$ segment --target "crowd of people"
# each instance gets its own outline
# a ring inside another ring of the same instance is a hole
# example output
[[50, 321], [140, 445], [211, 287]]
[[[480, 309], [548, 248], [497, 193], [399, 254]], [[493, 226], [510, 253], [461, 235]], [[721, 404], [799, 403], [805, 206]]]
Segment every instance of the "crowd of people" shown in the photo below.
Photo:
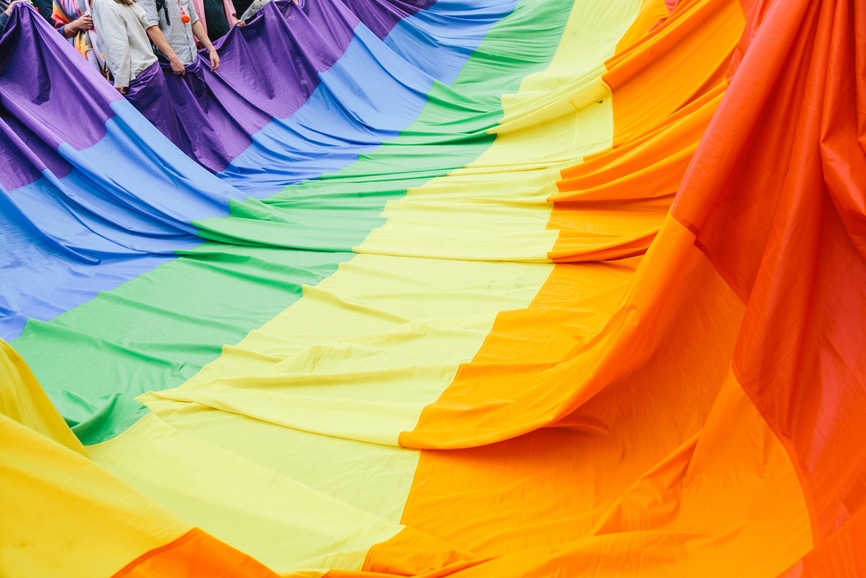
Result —
[[199, 16], [192, 8], [188, 0], [92, 0], [93, 23], [100, 32], [100, 40], [116, 90], [126, 95], [142, 73], [158, 65], [159, 60], [169, 63], [172, 71], [179, 76], [185, 74], [186, 66], [192, 64], [198, 52], [196, 38], [208, 52], [212, 72], [219, 67], [219, 56], [206, 32]]
[[36, 11], [56, 29], [124, 95], [130, 94], [142, 76], [151, 77], [161, 61], [168, 64], [175, 75], [184, 75], [201, 48], [207, 51], [211, 71], [219, 68], [219, 55], [212, 42], [227, 33], [231, 27], [243, 23], [237, 16], [247, 11], [253, 0], [175, 0], [0, 0], [0, 31], [4, 28], [16, 4], [23, 3], [31, 4]]
[[92, 21], [89, 15], [82, 15], [74, 20], [67, 20], [59, 22], [55, 21], [53, 17], [54, 8], [52, 0], [36, 0], [32, 2], [29, 0], [0, 0], [0, 32], [4, 28], [13, 8], [15, 4], [22, 3], [32, 4], [41, 16], [51, 23], [68, 39], [74, 38], [79, 33], [92, 29]]

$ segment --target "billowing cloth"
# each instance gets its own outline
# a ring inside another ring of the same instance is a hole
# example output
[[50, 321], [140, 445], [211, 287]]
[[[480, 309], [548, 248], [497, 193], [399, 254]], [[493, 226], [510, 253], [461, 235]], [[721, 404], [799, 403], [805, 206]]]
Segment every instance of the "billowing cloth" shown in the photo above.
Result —
[[[128, 90], [125, 95], [127, 101], [158, 129], [163, 133], [174, 132], [178, 130], [175, 114], [175, 109], [168, 93], [166, 79], [158, 62], [154, 62], [129, 82]], [[189, 68], [196, 69], [201, 67], [190, 65]]]
[[224, 38], [217, 73], [199, 61], [182, 77], [164, 78], [176, 126], [158, 130], [29, 9], [17, 7], [0, 41], [0, 327], [0, 479], [5, 490], [0, 540], [0, 574], [84, 576], [425, 576], [858, 576], [866, 573], [866, 354], [866, 42], [866, 14], [858, 3], [841, 0], [437, 0], [355, 0], [294, 3], [277, 0]]

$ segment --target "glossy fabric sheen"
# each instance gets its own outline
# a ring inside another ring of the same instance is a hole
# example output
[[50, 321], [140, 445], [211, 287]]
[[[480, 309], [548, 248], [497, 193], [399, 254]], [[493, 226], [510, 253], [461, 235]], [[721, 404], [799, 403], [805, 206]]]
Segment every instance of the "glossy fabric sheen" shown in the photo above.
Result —
[[[51, 286], [64, 289], [53, 296], [30, 297], [27, 277], [9, 281], [23, 284], [17, 297], [10, 286], [2, 320], [6, 340], [18, 336], [27, 318], [48, 319], [80, 303], [100, 290], [110, 289], [166, 260], [152, 260], [155, 253], [167, 256], [196, 244], [192, 220], [224, 214], [225, 200], [251, 194], [267, 196], [294, 179], [317, 177], [356, 159], [358, 154], [347, 150], [333, 159], [334, 146], [362, 140], [368, 148], [394, 136], [414, 118], [433, 79], [422, 71], [403, 65], [404, 71], [421, 86], [374, 83], [380, 93], [367, 95], [374, 111], [403, 92], [413, 104], [370, 139], [368, 121], [359, 130], [347, 121], [326, 129], [327, 134], [345, 136], [323, 142], [319, 161], [297, 164], [298, 147], [312, 145], [303, 116], [282, 129], [273, 119], [288, 119], [311, 97], [321, 74], [339, 61], [352, 69], [382, 70], [382, 78], [394, 77], [398, 60], [390, 49], [380, 48], [377, 58], [360, 48], [345, 56], [347, 48], [376, 39], [347, 7], [339, 3], [311, 4], [302, 11], [293, 6], [271, 7], [247, 29], [234, 31], [220, 43], [225, 63], [218, 77], [194, 65], [189, 76], [178, 79], [168, 71], [165, 78], [178, 108], [173, 124], [181, 132], [165, 135], [210, 170], [222, 169], [250, 147], [252, 135], [268, 142], [267, 154], [278, 158], [282, 167], [291, 156], [294, 175], [278, 174], [274, 188], [268, 188], [260, 157], [238, 162], [230, 172], [242, 174], [241, 182], [250, 183], [250, 162], [260, 176], [258, 184], [241, 192], [205, 174], [178, 151], [159, 143], [159, 137], [134, 114], [128, 119], [127, 104], [101, 82], [90, 67], [62, 52], [65, 45], [38, 19], [12, 20], [5, 33], [3, 103], [13, 115], [4, 126], [2, 186], [9, 192], [7, 215], [17, 209], [29, 220], [51, 218], [51, 242], [69, 249], [67, 264], [43, 258], [33, 231], [18, 217], [2, 229], [9, 243], [37, 253], [25, 263], [43, 262], [40, 277], [54, 276]], [[446, 59], [436, 59], [445, 79], [451, 79], [490, 25], [509, 8], [483, 7], [473, 30]], [[352, 90], [354, 80], [344, 77], [325, 83], [329, 88], [306, 104], [304, 115], [330, 116], [320, 108], [345, 107], [346, 95], [332, 92]], [[419, 6], [370, 5], [360, 13], [374, 22], [376, 34], [384, 37], [401, 18], [413, 15]], [[143, 197], [168, 185], [177, 189], [172, 199], [172, 214], [164, 216]], [[98, 196], [118, 197], [117, 186], [122, 185], [123, 214], [110, 205], [75, 207], [96, 190]], [[85, 224], [93, 234], [83, 238], [78, 221], [90, 212], [109, 222], [110, 232], [98, 222]], [[287, 50], [296, 55], [285, 64], [264, 61], [254, 54], [276, 55]], [[68, 286], [70, 274], [94, 279], [91, 288]], [[44, 53], [32, 75], [27, 46]], [[95, 86], [83, 100], [75, 73]], [[74, 241], [62, 236], [58, 218], [76, 232]], [[97, 258], [106, 270], [90, 267], [84, 273], [76, 262], [94, 263]], [[116, 114], [125, 120], [115, 131], [105, 122]], [[156, 149], [169, 158], [141, 158]], [[460, 10], [459, 4], [441, 3], [452, 11]], [[358, 27], [363, 39], [353, 39], [353, 28]], [[426, 32], [437, 30], [436, 23], [425, 25]], [[382, 57], [392, 70], [386, 76]], [[48, 229], [36, 221], [42, 236]], [[105, 158], [124, 150], [120, 158]], [[83, 120], [73, 128], [70, 119]], [[222, 149], [220, 161], [211, 158]], [[58, 215], [49, 213], [58, 204]]]
[[196, 62], [182, 79], [165, 73], [174, 113], [153, 125], [106, 84], [26, 6], [17, 6], [3, 35], [0, 84], [0, 327], [9, 344], [0, 340], [0, 481], [4, 488], [0, 575], [105, 577], [290, 576], [372, 577], [397, 576], [858, 576], [864, 569], [863, 363], [865, 115], [863, 11], [855, 2], [754, 0], [444, 0], [269, 3], [253, 21], [217, 42], [223, 64], [216, 74]]
[[[27, 227], [24, 219], [16, 219], [3, 233], [10, 238], [10, 246], [22, 248], [8, 255], [9, 265], [4, 276], [4, 285], [7, 289], [6, 338], [19, 337], [28, 317], [46, 321], [91, 298], [99, 291], [111, 289], [171, 260], [177, 251], [187, 251], [199, 244], [189, 220], [224, 214], [225, 200], [242, 197], [243, 193], [208, 175], [177, 150], [159, 143], [159, 135], [137, 115], [133, 114], [130, 122], [142, 124], [142, 128], [131, 127], [137, 138], [130, 143], [125, 123], [116, 131], [109, 131], [109, 136], [117, 136], [119, 143], [107, 138], [81, 152], [61, 146], [76, 163], [90, 169], [94, 158], [102, 159], [111, 170], [108, 174], [99, 171], [88, 180], [79, 178], [77, 170], [59, 182], [50, 174], [31, 185], [10, 192], [10, 199], [31, 219], [51, 222], [52, 226]], [[92, 441], [113, 435], [128, 425], [144, 410], [125, 395], [179, 384], [197, 365], [189, 363], [189, 348], [176, 362], [182, 366], [159, 364], [152, 368], [165, 377], [149, 379], [150, 369], [143, 373], [133, 367], [126, 392], [116, 392], [114, 385], [119, 371], [110, 365], [95, 365], [73, 352], [69, 362], [91, 368], [81, 375], [83, 387], [53, 386], [46, 372], [63, 367], [49, 358], [49, 369], [37, 369], [43, 382], [79, 434]], [[382, 63], [370, 57], [367, 49], [354, 48], [361, 40], [353, 40], [352, 24], [357, 27], [367, 45], [376, 40], [380, 52], [391, 53], [341, 5], [308, 8], [312, 19], [308, 24], [330, 31], [335, 37], [305, 43], [310, 53], [309, 66], [325, 69], [340, 56], [339, 50], [350, 50], [340, 62], [351, 69], [384, 70]], [[316, 250], [295, 264], [297, 287], [322, 275], [345, 258], [332, 251], [346, 251], [362, 240], [370, 228], [382, 223], [376, 216], [383, 201], [368, 207], [368, 219], [360, 219], [357, 212], [352, 213], [352, 223], [340, 230], [333, 226], [330, 236], [320, 232], [314, 238], [301, 229], [296, 233], [303, 241], [302, 247]], [[383, 87], [389, 90], [370, 95], [370, 111], [380, 108], [402, 91], [415, 103], [403, 116], [394, 116], [387, 131], [366, 142], [375, 143], [412, 120], [412, 111], [423, 106], [424, 92], [408, 90], [404, 82]], [[477, 20], [470, 21], [466, 36], [452, 44], [473, 46], [506, 7], [479, 5]], [[343, 73], [336, 79], [328, 82], [330, 107], [349, 97], [340, 107], [344, 108], [350, 104], [355, 80]], [[260, 90], [244, 102], [256, 101], [274, 115], [289, 114], [293, 110], [282, 89], [278, 99], [273, 95], [265, 102], [266, 91]], [[330, 155], [313, 156], [307, 176], [317, 176], [357, 157], [350, 155], [335, 159]], [[303, 85], [287, 77], [285, 68], [265, 67], [271, 74], [257, 79], [274, 89], [284, 84], [296, 92]], [[271, 6], [256, 25], [268, 29], [289, 26], [285, 15]], [[331, 127], [327, 134], [345, 134], [343, 141], [356, 139], [351, 132], [366, 132], [369, 122], [357, 129], [355, 117]], [[286, 293], [276, 292], [260, 279], [257, 285], [274, 298], [263, 312], [271, 316], [286, 304]], [[147, 156], [158, 149], [161, 155], [169, 154], [176, 165], [170, 172], [157, 168], [148, 169], [152, 161]], [[246, 49], [276, 55], [282, 45], [261, 48], [267, 34], [253, 35], [253, 25], [245, 33], [255, 38]], [[221, 81], [234, 77], [241, 83], [251, 73], [247, 66], [232, 75], [231, 51], [226, 49], [226, 65]], [[44, 326], [34, 322], [18, 342], [25, 351], [32, 332], [56, 334], [57, 326]], [[151, 195], [164, 195], [165, 186], [159, 179], [167, 179], [174, 189], [169, 207], [152, 205]], [[216, 335], [191, 315], [174, 322], [187, 323], [188, 330]], [[269, 152], [282, 155], [294, 146], [284, 130], [276, 132], [285, 140]], [[422, 88], [429, 87], [431, 80], [425, 73], [403, 64], [403, 75], [425, 79]], [[198, 366], [212, 358], [221, 343], [214, 342], [208, 347], [193, 347], [205, 356]], [[111, 348], [110, 357], [142, 358], [124, 346]], [[264, 321], [267, 317], [252, 317], [229, 342], [239, 339], [245, 331]], [[84, 329], [98, 344], [104, 342], [104, 333], [111, 326], [98, 321], [98, 334]], [[446, 60], [453, 69], [469, 55], [464, 47]], [[56, 252], [58, 243], [68, 251], [64, 260], [50, 259], [45, 253]], [[120, 195], [122, 215], [115, 210], [116, 204], [105, 204], [101, 198], [107, 195], [112, 202]], [[259, 177], [258, 196], [268, 195], [268, 181]], [[38, 20], [33, 20], [36, 32], [54, 41]], [[139, 188], [127, 183], [128, 191], [112, 189], [119, 182], [140, 182]], [[284, 8], [292, 21], [302, 16], [293, 6]], [[74, 326], [60, 331], [66, 335], [80, 335], [82, 328]], [[280, 189], [288, 182], [285, 174], [274, 175]], [[78, 204], [94, 197], [86, 211], [76, 211]], [[313, 97], [303, 110], [316, 109], [320, 101]], [[331, 49], [329, 62], [323, 62], [322, 45]], [[444, 3], [438, 10], [458, 10], [460, 5]], [[109, 317], [129, 320], [129, 314], [110, 313]], [[120, 100], [120, 117], [125, 117], [128, 105]], [[174, 279], [189, 278], [195, 284], [200, 275], [181, 275]], [[234, 61], [257, 61], [251, 55], [242, 55]], [[328, 138], [322, 146], [332, 149], [336, 142]], [[399, 72], [395, 64], [386, 78], [391, 78]], [[346, 93], [338, 100], [332, 93], [338, 89]], [[382, 35], [387, 30], [381, 22], [376, 31]], [[308, 230], [316, 230], [317, 220], [310, 223]], [[41, 238], [49, 229], [52, 238], [45, 240]], [[33, 288], [48, 282], [48, 290]], [[18, 84], [33, 82], [26, 75]], [[165, 308], [163, 303], [152, 303], [150, 307]], [[144, 381], [140, 391], [132, 382]], [[258, 138], [266, 141], [267, 127]], [[271, 236], [264, 241], [266, 245], [275, 242]], [[99, 216], [98, 220], [90, 218], [91, 211]], [[82, 218], [88, 228], [80, 230]], [[175, 310], [181, 303], [175, 303], [168, 308]], [[215, 236], [206, 230], [200, 236]], [[254, 301], [256, 306], [262, 303], [261, 296]], [[406, 11], [391, 7], [399, 15]], [[44, 65], [49, 68], [53, 61], [45, 60]], [[387, 118], [378, 113], [373, 120]], [[425, 28], [436, 30], [435, 22]], [[310, 138], [301, 140], [310, 147]], [[130, 144], [139, 155], [131, 154]], [[194, 136], [202, 131], [190, 130]], [[243, 117], [238, 109], [235, 117]], [[107, 184], [99, 180], [111, 178]], [[278, 41], [284, 38], [273, 33]], [[148, 180], [156, 181], [144, 187]], [[63, 195], [58, 199], [58, 187]], [[112, 158], [122, 151], [120, 158]]]

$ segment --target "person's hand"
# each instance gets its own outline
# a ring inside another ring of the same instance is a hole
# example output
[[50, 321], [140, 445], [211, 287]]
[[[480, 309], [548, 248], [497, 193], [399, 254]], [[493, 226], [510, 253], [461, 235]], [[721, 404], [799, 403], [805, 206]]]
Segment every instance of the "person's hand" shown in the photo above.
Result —
[[181, 76], [185, 75], [185, 68], [183, 64], [177, 56], [174, 56], [170, 61], [170, 65], [172, 70], [175, 75], [179, 75]]
[[212, 48], [209, 51], [209, 57], [211, 68], [211, 72], [215, 72], [219, 68], [220, 64], [220, 59], [216, 50]]
[[15, 5], [19, 3], [25, 3], [30, 4], [29, 0], [12, 0], [6, 9], [5, 12], [7, 15], [11, 15], [11, 13]]
[[82, 31], [91, 30], [93, 27], [93, 21], [91, 15], [87, 13], [72, 21], [64, 26], [63, 31], [64, 36], [70, 38]]
[[126, 95], [128, 91], [128, 87], [118, 86], [114, 86], [115, 89], [122, 95]]
[[85, 14], [74, 20], [68, 25], [72, 27], [72, 31], [76, 33], [83, 31], [89, 30], [93, 29], [93, 22], [91, 14]]

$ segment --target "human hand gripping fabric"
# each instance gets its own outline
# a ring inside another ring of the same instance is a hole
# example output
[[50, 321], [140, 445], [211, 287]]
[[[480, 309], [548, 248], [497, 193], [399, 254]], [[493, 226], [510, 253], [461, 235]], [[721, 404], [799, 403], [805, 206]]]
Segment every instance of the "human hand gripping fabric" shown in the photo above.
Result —
[[210, 67], [211, 72], [215, 72], [219, 68], [220, 60], [219, 56], [216, 50], [208, 36], [202, 24], [201, 20], [198, 20], [192, 24], [192, 32], [195, 37], [201, 44], [204, 48], [208, 50]]
[[181, 61], [176, 55], [172, 55], [169, 60], [171, 69], [175, 75], [179, 75], [181, 76], [185, 75], [185, 67]]
[[9, 4], [5, 11], [6, 15], [11, 15], [11, 13], [15, 5], [19, 3], [25, 3], [30, 4], [29, 0], [12, 0]]
[[151, 40], [159, 50], [169, 61], [172, 72], [176, 75], [185, 76], [185, 67], [183, 63], [171, 48], [158, 26], [154, 24], [147, 28], [146, 32]]
[[220, 64], [220, 59], [218, 54], [215, 48], [211, 47], [209, 50], [209, 58], [211, 69], [210, 67], [211, 72], [215, 72], [219, 68]]

